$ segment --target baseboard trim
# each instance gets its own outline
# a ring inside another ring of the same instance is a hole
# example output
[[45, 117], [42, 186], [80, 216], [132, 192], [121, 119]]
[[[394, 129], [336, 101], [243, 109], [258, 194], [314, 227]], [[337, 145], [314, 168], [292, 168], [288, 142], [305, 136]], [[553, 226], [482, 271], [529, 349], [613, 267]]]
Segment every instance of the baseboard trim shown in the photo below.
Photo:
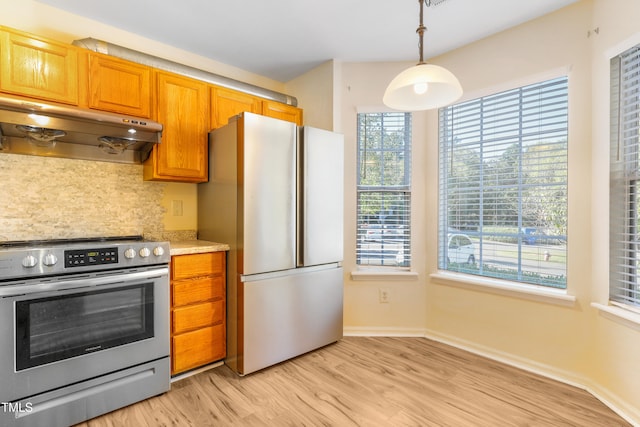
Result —
[[346, 336], [376, 336], [399, 337], [425, 337], [425, 330], [421, 328], [406, 328], [384, 327], [345, 327], [342, 333]]
[[427, 329], [415, 328], [373, 327], [344, 327], [344, 336], [378, 336], [401, 337], [420, 337], [430, 339], [481, 356], [554, 380], [582, 389], [590, 393], [617, 414], [636, 427], [640, 427], [640, 410], [624, 400], [609, 390], [581, 375], [568, 371], [560, 369], [525, 358], [516, 356], [468, 341]]
[[585, 390], [587, 391], [635, 427], [640, 427], [640, 409], [621, 399], [614, 393], [596, 383], [591, 382], [587, 384]]

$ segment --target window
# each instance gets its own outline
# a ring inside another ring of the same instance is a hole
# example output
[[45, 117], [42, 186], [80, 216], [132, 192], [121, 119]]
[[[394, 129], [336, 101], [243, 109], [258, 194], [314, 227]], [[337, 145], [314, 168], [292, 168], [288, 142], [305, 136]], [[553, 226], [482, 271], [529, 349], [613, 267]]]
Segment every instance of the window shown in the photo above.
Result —
[[439, 240], [438, 261], [440, 269], [558, 288], [566, 288], [567, 173], [568, 109], [568, 80], [563, 77], [472, 100], [441, 109], [439, 113]]
[[411, 113], [358, 113], [358, 169], [357, 192], [357, 237], [356, 256], [358, 265], [390, 266], [409, 267], [411, 258], [410, 247], [411, 161]]
[[640, 204], [640, 67], [640, 46], [636, 46], [611, 60], [611, 145], [610, 168], [610, 300], [629, 306], [640, 307], [640, 283], [639, 279], [640, 255]]

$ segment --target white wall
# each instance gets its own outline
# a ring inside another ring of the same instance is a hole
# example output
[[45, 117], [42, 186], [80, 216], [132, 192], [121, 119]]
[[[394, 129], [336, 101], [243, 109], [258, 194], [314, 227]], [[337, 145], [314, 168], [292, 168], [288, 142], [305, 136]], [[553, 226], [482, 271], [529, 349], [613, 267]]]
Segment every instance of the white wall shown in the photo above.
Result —
[[[640, 2], [632, 0], [584, 0], [554, 13], [482, 40], [431, 60], [448, 68], [458, 76], [465, 90], [464, 100], [561, 75], [569, 76], [569, 158], [568, 295], [575, 296], [575, 304], [563, 300], [531, 298], [528, 294], [496, 292], [480, 286], [470, 286], [432, 277], [437, 271], [437, 229], [438, 177], [437, 118], [435, 112], [414, 114], [414, 129], [413, 184], [413, 267], [418, 279], [410, 280], [403, 276], [374, 280], [355, 281], [348, 273], [345, 283], [345, 332], [353, 334], [378, 334], [423, 335], [444, 341], [587, 388], [618, 410], [640, 424], [640, 370], [631, 367], [640, 359], [640, 327], [632, 323], [615, 321], [590, 305], [593, 301], [607, 304], [608, 280], [608, 63], [605, 53], [631, 39], [640, 44], [638, 21]], [[396, 73], [412, 64], [348, 64], [343, 64], [341, 114], [347, 142], [347, 164], [356, 164], [356, 114], [359, 108], [382, 107], [381, 100], [385, 87]], [[348, 203], [346, 215], [345, 271], [360, 271], [355, 263], [355, 171], [350, 169], [346, 185]], [[391, 289], [391, 303], [378, 303], [379, 287]]]
[[[577, 303], [571, 306], [543, 303], [517, 297], [498, 295], [452, 286], [451, 282], [430, 280], [427, 295], [427, 328], [432, 334], [470, 345], [489, 349], [497, 354], [505, 354], [554, 370], [557, 374], [578, 379], [588, 371], [590, 329], [585, 327], [590, 309], [590, 274], [583, 266], [590, 263], [590, 203], [591, 77], [591, 40], [586, 36], [591, 24], [591, 1], [583, 1], [554, 13], [467, 46], [440, 58], [441, 62], [458, 76], [466, 92], [466, 99], [562, 75], [569, 76], [569, 151], [568, 180], [569, 184], [568, 229], [567, 293], [577, 297]], [[429, 134], [429, 167], [437, 169], [437, 136], [435, 131]], [[430, 243], [428, 250], [429, 272], [436, 271], [436, 241]], [[427, 182], [426, 194], [433, 204], [437, 203], [437, 180]], [[438, 212], [431, 210], [428, 215], [435, 216]]]
[[[355, 257], [356, 241], [356, 199], [357, 113], [369, 111], [387, 111], [382, 102], [382, 96], [385, 88], [394, 75], [411, 64], [377, 63], [345, 63], [342, 67], [342, 78], [339, 84], [342, 91], [340, 109], [345, 143], [345, 164], [355, 166], [347, 168], [345, 179], [345, 279], [345, 332], [353, 334], [382, 333], [394, 332], [413, 335], [423, 333], [425, 322], [425, 297], [427, 242], [431, 240], [428, 235], [426, 211], [436, 208], [424, 194], [424, 184], [432, 171], [428, 165], [426, 137], [427, 133], [426, 113], [417, 113], [413, 115], [412, 195], [412, 262], [414, 275], [399, 274], [392, 277], [377, 277], [356, 281], [352, 280], [351, 272], [357, 270]], [[389, 291], [390, 303], [380, 304], [378, 293], [381, 286]]]
[[328, 61], [300, 76], [286, 83], [285, 88], [285, 93], [295, 94], [298, 101], [298, 107], [303, 109], [303, 118], [304, 124], [310, 126], [328, 130], [336, 130], [336, 125], [334, 122], [334, 107], [335, 103], [334, 86], [334, 75], [337, 67], [335, 61]]
[[[608, 293], [608, 243], [609, 193], [609, 83], [609, 59], [640, 43], [640, 3], [636, 0], [595, 0], [591, 28], [599, 31], [592, 39], [592, 109], [593, 125], [591, 177], [592, 195], [591, 204], [592, 220], [591, 273], [592, 301], [606, 305]], [[628, 369], [640, 362], [640, 324], [626, 322], [618, 317], [591, 309], [593, 317], [593, 340], [592, 345], [593, 363], [590, 374], [595, 388], [605, 398], [622, 405], [618, 398], [624, 398], [628, 404], [627, 412], [634, 415], [635, 420], [640, 426], [640, 369]], [[640, 322], [638, 314], [635, 321]]]

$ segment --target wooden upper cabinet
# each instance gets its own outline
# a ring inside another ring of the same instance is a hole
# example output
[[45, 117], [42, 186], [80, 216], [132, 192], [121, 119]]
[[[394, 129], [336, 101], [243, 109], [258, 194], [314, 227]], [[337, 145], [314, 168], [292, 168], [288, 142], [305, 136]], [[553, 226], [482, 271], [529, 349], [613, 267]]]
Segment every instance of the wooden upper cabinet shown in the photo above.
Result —
[[76, 47], [52, 41], [12, 30], [0, 29], [0, 90], [8, 93], [74, 105], [78, 105], [78, 53]]
[[116, 58], [94, 53], [89, 53], [88, 60], [88, 104], [89, 108], [146, 118], [151, 118], [152, 94], [152, 68]]
[[155, 180], [198, 183], [208, 181], [208, 175], [209, 85], [200, 81], [165, 72], [157, 72], [157, 109], [156, 120], [164, 125], [161, 143], [155, 146], [149, 158], [145, 163], [144, 176], [145, 180]]
[[262, 100], [254, 96], [233, 90], [219, 87], [211, 87], [211, 124], [213, 129], [223, 126], [228, 123], [228, 119], [243, 112], [250, 112], [258, 114], [262, 114]]
[[293, 122], [301, 127], [303, 118], [301, 109], [293, 106], [273, 101], [265, 100], [262, 103], [262, 113], [263, 115], [288, 121]]

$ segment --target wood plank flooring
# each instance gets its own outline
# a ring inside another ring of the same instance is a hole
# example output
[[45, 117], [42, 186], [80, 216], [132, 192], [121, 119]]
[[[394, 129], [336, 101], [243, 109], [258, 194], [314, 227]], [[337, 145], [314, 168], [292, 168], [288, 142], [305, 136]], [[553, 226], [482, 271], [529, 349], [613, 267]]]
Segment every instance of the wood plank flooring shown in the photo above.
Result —
[[170, 392], [80, 424], [77, 427], [240, 426], [448, 426], [581, 426], [630, 426], [627, 422], [587, 392], [424, 338], [346, 337], [337, 343], [245, 377], [239, 377], [224, 365], [174, 383]]

